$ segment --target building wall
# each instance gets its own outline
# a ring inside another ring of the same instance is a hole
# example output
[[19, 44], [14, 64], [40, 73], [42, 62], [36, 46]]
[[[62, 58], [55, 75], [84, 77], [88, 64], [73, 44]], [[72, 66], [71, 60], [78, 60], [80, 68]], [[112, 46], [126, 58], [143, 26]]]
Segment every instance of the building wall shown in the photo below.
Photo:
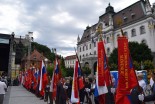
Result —
[[[132, 42], [135, 41], [139, 43], [146, 42], [146, 43], [151, 50], [153, 54], [154, 52], [155, 54], [155, 14], [153, 15], [147, 15], [145, 9], [143, 5], [143, 10], [145, 15], [143, 16], [145, 17], [141, 17], [140, 20], [137, 20], [133, 23], [129, 23], [123, 26], [122, 25], [122, 29], [124, 33], [127, 32], [128, 41]], [[90, 32], [90, 34], [89, 34], [91, 38], [81, 44], [81, 43], [77, 45], [77, 50], [79, 59], [81, 59], [80, 62], [82, 65], [83, 67], [86, 62], [88, 62], [90, 64], [94, 64], [97, 60], [97, 41], [98, 39], [96, 34], [98, 34], [95, 32]], [[117, 48], [118, 44], [117, 45], [117, 40], [118, 34], [120, 37], [121, 33], [120, 28], [115, 29], [112, 24], [112, 26], [106, 27], [103, 30], [102, 28], [103, 35], [103, 39], [105, 42], [105, 49], [107, 56], [109, 56], [111, 52], [112, 52], [114, 48]], [[140, 27], [143, 26], [145, 27], [145, 33], [141, 34], [140, 31]], [[136, 36], [132, 36], [132, 29], [135, 29], [136, 31]], [[99, 21], [96, 25], [101, 24], [101, 21]], [[86, 46], [88, 45], [88, 50], [86, 50]], [[109, 38], [109, 42], [107, 41], [107, 37]], [[90, 65], [91, 68], [93, 68], [93, 65]], [[94, 43], [96, 43], [96, 46], [94, 46]], [[96, 60], [91, 60], [93, 58]], [[91, 50], [90, 47], [90, 43], [91, 45]], [[84, 46], [84, 50], [83, 52], [83, 48]], [[96, 54], [93, 53], [96, 52]], [[81, 52], [80, 50], [81, 47]], [[82, 34], [84, 35], [86, 34]], [[87, 57], [86, 55], [87, 53]], [[93, 26], [92, 27], [93, 29]]]
[[68, 59], [70, 60], [65, 60], [65, 67], [68, 68], [74, 68], [74, 66], [76, 59]]

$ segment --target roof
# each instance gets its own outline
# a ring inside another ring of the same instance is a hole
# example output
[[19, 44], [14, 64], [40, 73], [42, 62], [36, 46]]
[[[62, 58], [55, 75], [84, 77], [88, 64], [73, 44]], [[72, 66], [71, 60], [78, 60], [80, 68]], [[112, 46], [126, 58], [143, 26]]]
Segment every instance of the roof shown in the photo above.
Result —
[[[30, 60], [33, 61], [41, 61], [45, 59], [47, 57], [42, 56], [44, 55], [40, 53], [35, 49], [31, 54], [30, 56]], [[25, 55], [22, 59], [23, 60], [28, 60], [28, 56]]]
[[94, 25], [88, 28], [87, 27], [85, 31], [84, 29], [84, 32], [79, 43], [77, 44], [79, 45], [88, 41], [90, 41], [91, 37], [91, 33], [92, 31], [96, 32], [96, 26], [98, 26], [98, 24], [102, 22], [103, 24], [104, 22], [105, 26], [108, 26], [109, 24], [109, 15], [112, 15], [114, 30], [118, 29], [121, 27], [118, 24], [119, 20], [122, 21], [122, 26], [124, 26], [128, 25], [132, 23], [134, 23], [139, 20], [144, 19], [146, 17], [144, 7], [145, 3], [144, 5], [145, 2], [142, 0], [140, 0], [131, 5], [121, 10], [120, 11], [115, 13], [116, 12], [111, 13], [107, 12], [100, 16], [99, 15], [99, 19], [98, 23], [97, 23]]
[[69, 60], [76, 59], [76, 55], [72, 55], [65, 57], [65, 60]]

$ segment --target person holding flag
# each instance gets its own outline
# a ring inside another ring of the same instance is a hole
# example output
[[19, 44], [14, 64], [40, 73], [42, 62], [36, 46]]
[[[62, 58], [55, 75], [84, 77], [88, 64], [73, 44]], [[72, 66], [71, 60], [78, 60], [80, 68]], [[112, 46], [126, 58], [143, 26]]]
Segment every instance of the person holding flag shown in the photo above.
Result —
[[[116, 104], [140, 104], [140, 103], [138, 99], [138, 94], [140, 90], [140, 88], [138, 82], [133, 65], [131, 59], [130, 52], [129, 54], [128, 39], [124, 36], [122, 37], [118, 37], [118, 77], [119, 75], [118, 81], [118, 85], [116, 93]], [[121, 28], [121, 30], [123, 36], [123, 32]]]
[[44, 62], [43, 61], [42, 59], [41, 65], [40, 76], [39, 89], [41, 96], [43, 97], [45, 92], [44, 91], [46, 86], [48, 82], [47, 74]]
[[78, 72], [79, 64], [77, 59], [74, 66], [73, 82], [72, 83], [71, 99], [71, 103], [79, 103], [80, 101], [79, 97], [79, 93], [78, 90], [79, 92], [78, 85]]
[[55, 67], [54, 68], [52, 77], [51, 81], [50, 85], [51, 83], [50, 87], [50, 91], [52, 95], [51, 94], [52, 100], [51, 98], [52, 103], [51, 101], [52, 104], [53, 100], [56, 101], [57, 99], [56, 100], [57, 92], [57, 85], [59, 81], [61, 78], [61, 73], [58, 60], [56, 53], [56, 49], [54, 49], [55, 55], [56, 56], [54, 64], [55, 64]]

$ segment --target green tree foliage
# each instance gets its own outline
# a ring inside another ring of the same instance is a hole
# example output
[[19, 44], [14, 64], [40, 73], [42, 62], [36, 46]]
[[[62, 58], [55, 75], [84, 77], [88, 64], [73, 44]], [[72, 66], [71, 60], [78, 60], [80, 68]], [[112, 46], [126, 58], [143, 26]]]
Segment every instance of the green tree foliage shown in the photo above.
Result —
[[51, 51], [47, 46], [39, 44], [36, 42], [32, 42], [32, 52], [34, 49], [38, 49], [36, 50], [39, 51], [39, 52], [45, 54], [43, 55], [49, 59], [49, 60], [53, 62], [55, 58], [55, 54], [52, 52]]
[[[153, 57], [151, 53], [151, 51], [146, 44], [142, 43], [140, 44], [136, 42], [129, 42], [129, 46], [130, 54], [131, 55], [133, 64], [136, 70], [140, 70], [142, 65], [141, 63], [143, 63], [144, 67], [144, 69], [151, 68], [153, 68], [153, 64], [152, 63]], [[117, 69], [118, 65], [117, 67], [118, 61], [118, 49], [116, 49], [118, 48], [114, 49], [109, 58], [109, 61], [108, 59], [109, 65], [111, 70], [117, 70], [118, 68]]]
[[54, 65], [55, 64], [51, 64], [47, 66], [47, 73], [50, 77], [51, 76], [53, 75]]
[[70, 77], [69, 76], [73, 77], [74, 69], [72, 68], [66, 68], [66, 77]]
[[91, 74], [91, 69], [88, 67], [83, 67], [82, 69], [82, 73], [87, 76]]
[[67, 74], [65, 66], [64, 58], [62, 57], [61, 56], [60, 63], [60, 67], [62, 74], [63, 77], [66, 77]]

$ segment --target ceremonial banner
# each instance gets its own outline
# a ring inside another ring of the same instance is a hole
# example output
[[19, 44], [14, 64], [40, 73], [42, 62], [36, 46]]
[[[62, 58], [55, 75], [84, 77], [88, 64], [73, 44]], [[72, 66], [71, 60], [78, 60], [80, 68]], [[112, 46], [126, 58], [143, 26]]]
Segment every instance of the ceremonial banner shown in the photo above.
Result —
[[45, 70], [45, 65], [43, 61], [42, 62], [41, 64], [40, 77], [39, 90], [41, 95], [44, 96], [44, 90], [48, 82], [46, 68]]
[[[96, 84], [95, 91], [94, 95], [97, 96], [107, 93], [108, 93], [107, 87], [106, 84], [106, 79], [107, 79], [107, 83], [108, 82], [108, 78], [107, 78], [105, 78], [105, 73], [106, 75], [105, 71], [108, 71], [107, 61], [106, 58], [104, 46], [103, 41], [99, 41], [101, 42], [98, 42], [98, 61], [96, 75]], [[108, 75], [106, 76], [108, 77]]]
[[79, 98], [79, 93], [78, 90], [79, 92], [78, 83], [79, 85], [78, 81], [79, 83], [78, 79], [79, 65], [79, 63], [77, 59], [76, 60], [76, 64], [75, 62], [74, 69], [73, 80], [72, 85], [71, 98], [71, 103], [79, 103], [80, 99]]
[[132, 62], [131, 59], [129, 52], [128, 43], [128, 39], [125, 37], [119, 37], [118, 40], [118, 76], [119, 76], [118, 80], [118, 84], [116, 96], [116, 104], [132, 104], [131, 101], [130, 97], [130, 93], [131, 89], [137, 86], [138, 84], [138, 83], [135, 72], [133, 68]]
[[55, 99], [56, 97], [57, 88], [57, 84], [59, 81], [61, 77], [60, 73], [59, 64], [57, 58], [56, 58], [55, 62], [55, 66], [52, 77], [51, 86], [50, 85], [51, 89], [52, 93], [53, 91], [52, 96], [52, 98]]

